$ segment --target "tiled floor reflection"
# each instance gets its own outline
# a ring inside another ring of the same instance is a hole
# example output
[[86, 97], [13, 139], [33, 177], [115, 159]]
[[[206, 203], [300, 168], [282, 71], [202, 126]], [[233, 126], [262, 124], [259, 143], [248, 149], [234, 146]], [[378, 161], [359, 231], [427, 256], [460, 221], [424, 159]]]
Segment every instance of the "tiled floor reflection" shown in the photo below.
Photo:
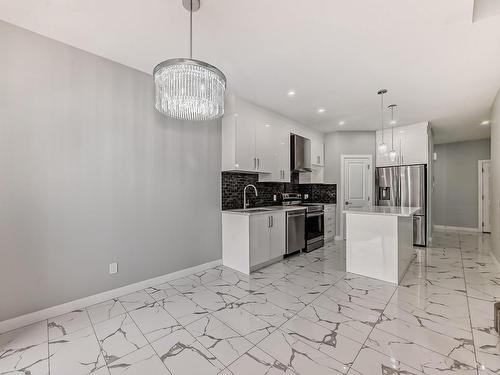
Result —
[[500, 374], [500, 340], [493, 327], [493, 303], [500, 300], [500, 268], [490, 255], [490, 236], [461, 232], [435, 232], [431, 248], [416, 248], [416, 256], [399, 287], [380, 281], [345, 273], [345, 251], [343, 242], [331, 243], [313, 252], [292, 257], [247, 276], [222, 266], [127, 295], [0, 335], [0, 374], [58, 375], [175, 374], [314, 374], [384, 375], [401, 374], [468, 374], [485, 375]]

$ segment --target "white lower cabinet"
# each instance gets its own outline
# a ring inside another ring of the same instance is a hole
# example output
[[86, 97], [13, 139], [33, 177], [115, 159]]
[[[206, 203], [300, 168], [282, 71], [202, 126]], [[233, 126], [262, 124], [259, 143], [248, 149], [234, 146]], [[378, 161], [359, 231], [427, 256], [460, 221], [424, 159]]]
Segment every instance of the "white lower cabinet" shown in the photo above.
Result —
[[248, 215], [222, 212], [223, 248], [223, 264], [226, 266], [246, 274], [273, 261], [281, 259], [285, 252], [285, 211], [279, 212], [272, 212], [260, 214], [252, 214]]
[[324, 236], [325, 242], [329, 241], [334, 239], [336, 230], [336, 204], [328, 204], [324, 206]]

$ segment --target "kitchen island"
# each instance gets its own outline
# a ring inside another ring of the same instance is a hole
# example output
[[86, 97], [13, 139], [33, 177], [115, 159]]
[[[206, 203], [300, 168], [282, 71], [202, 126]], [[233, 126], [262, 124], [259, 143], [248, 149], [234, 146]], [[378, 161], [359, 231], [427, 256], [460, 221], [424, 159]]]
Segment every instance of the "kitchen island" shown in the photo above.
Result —
[[401, 281], [415, 254], [413, 247], [413, 215], [420, 208], [410, 207], [382, 206], [370, 206], [361, 208], [347, 208], [343, 211], [346, 215], [346, 270], [349, 272], [397, 284]]

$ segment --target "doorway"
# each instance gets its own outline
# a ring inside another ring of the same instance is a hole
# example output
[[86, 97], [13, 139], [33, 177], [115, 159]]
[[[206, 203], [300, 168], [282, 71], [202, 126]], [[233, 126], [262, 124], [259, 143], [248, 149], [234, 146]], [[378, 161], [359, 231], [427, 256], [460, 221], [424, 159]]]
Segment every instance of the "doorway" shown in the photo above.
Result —
[[478, 228], [480, 232], [487, 233], [491, 233], [490, 208], [490, 172], [491, 160], [479, 160], [478, 163]]
[[372, 198], [374, 174], [372, 163], [372, 155], [341, 155], [341, 179], [339, 199], [338, 199], [340, 211], [340, 232], [343, 240], [345, 237], [345, 215], [343, 212], [346, 207], [363, 207], [372, 205]]

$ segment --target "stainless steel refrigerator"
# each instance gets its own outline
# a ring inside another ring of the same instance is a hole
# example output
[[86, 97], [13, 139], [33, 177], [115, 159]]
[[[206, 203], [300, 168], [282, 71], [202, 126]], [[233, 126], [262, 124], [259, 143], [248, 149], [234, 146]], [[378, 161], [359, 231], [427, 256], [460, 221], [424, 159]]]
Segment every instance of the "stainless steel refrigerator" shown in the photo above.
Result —
[[413, 235], [414, 245], [422, 246], [426, 246], [427, 241], [426, 230], [426, 212], [427, 185], [426, 180], [426, 165], [412, 165], [410, 166], [386, 167], [378, 167], [375, 174], [376, 184], [376, 205], [385, 206], [396, 206], [417, 207], [421, 208], [413, 215]]

